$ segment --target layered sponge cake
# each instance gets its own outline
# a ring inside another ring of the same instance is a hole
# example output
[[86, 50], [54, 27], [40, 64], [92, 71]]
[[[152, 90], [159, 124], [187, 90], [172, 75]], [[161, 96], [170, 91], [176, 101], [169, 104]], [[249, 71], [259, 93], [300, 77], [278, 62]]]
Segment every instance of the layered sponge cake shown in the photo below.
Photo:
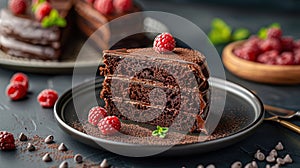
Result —
[[199, 52], [194, 50], [182, 48], [175, 48], [171, 54], [158, 53], [152, 48], [137, 48], [135, 49], [128, 49], [110, 50], [104, 51], [104, 61], [105, 67], [100, 67], [100, 75], [105, 76], [100, 97], [104, 99], [107, 111], [109, 115], [115, 115], [124, 120], [128, 120], [140, 123], [150, 124], [155, 126], [168, 127], [173, 130], [191, 132], [205, 132], [205, 120], [208, 114], [210, 101], [210, 92], [208, 80], [209, 73], [205, 57]]
[[60, 25], [56, 25], [49, 22], [44, 26], [41, 24], [42, 20], [38, 20], [36, 14], [29, 9], [31, 5], [27, 5], [27, 8], [24, 12], [14, 13], [12, 9], [1, 9], [0, 14], [0, 46], [2, 50], [9, 55], [17, 57], [23, 57], [32, 59], [51, 60], [58, 60], [61, 54], [65, 38], [67, 39], [70, 26], [69, 18], [70, 16], [70, 10], [72, 9], [73, 1], [71, 0], [51, 0], [51, 2], [44, 2], [51, 5], [53, 11], [46, 7], [49, 12], [44, 14], [49, 16], [51, 12], [55, 13], [61, 19], [63, 19], [59, 21], [65, 22]]

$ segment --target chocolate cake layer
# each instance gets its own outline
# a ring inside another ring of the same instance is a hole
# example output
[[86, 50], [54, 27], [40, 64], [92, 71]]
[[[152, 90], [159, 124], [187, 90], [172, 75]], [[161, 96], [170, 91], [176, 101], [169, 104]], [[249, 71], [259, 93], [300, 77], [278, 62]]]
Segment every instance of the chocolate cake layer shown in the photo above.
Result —
[[[135, 80], [119, 78], [106, 77], [103, 84], [103, 88], [99, 96], [104, 99], [107, 98], [118, 98], [123, 100], [134, 101], [138, 101], [146, 105], [156, 105], [162, 103], [160, 102], [165, 102], [164, 107], [172, 109], [179, 109], [185, 107], [186, 105], [190, 107], [197, 107], [196, 111], [197, 111], [201, 114], [204, 112], [208, 105], [210, 96], [210, 91], [208, 90], [201, 92], [197, 90], [189, 90], [185, 88], [181, 88], [178, 86], [163, 86], [162, 83], [138, 80]], [[185, 108], [185, 110], [195, 112], [195, 110], [190, 110], [190, 108]], [[113, 80], [113, 84], [109, 84], [109, 80]], [[201, 104], [199, 108], [199, 104], [198, 106], [199, 101]]]
[[[114, 115], [124, 120], [129, 120], [141, 123], [144, 123], [154, 125], [158, 125], [164, 127], [171, 127], [172, 130], [187, 132], [198, 132], [205, 131], [204, 124], [205, 120], [197, 113], [192, 113], [181, 110], [181, 111], [174, 109], [163, 108], [159, 106], [155, 107], [143, 105], [137, 102], [129, 102], [121, 100], [122, 99], [117, 100], [105, 99], [106, 104], [105, 106], [109, 115]], [[135, 105], [144, 106], [146, 110], [138, 110]]]
[[205, 58], [201, 53], [190, 49], [176, 48], [172, 54], [158, 54], [151, 48], [143, 48], [138, 49], [132, 49], [110, 50], [104, 52], [104, 61], [105, 67], [100, 67], [100, 74], [105, 76], [102, 92], [100, 96], [105, 99], [107, 111], [111, 115], [117, 115], [123, 119], [168, 127], [172, 126], [175, 130], [182, 131], [197, 132], [204, 131], [204, 123], [209, 111], [210, 95], [208, 80], [209, 74]]
[[[48, 28], [43, 28], [40, 22], [36, 21], [32, 12], [22, 15], [14, 15], [7, 9], [2, 9], [0, 12], [0, 38], [1, 36], [0, 45], [2, 50], [10, 55], [20, 57], [32, 58], [46, 60], [57, 60], [60, 56], [63, 43], [67, 37], [68, 29], [72, 26], [68, 25], [66, 28], [59, 28], [55, 26]], [[70, 19], [69, 15], [72, 7], [72, 0], [52, 0], [51, 4], [53, 8], [57, 9], [61, 16], [62, 17], [67, 19], [68, 24], [70, 24]]]

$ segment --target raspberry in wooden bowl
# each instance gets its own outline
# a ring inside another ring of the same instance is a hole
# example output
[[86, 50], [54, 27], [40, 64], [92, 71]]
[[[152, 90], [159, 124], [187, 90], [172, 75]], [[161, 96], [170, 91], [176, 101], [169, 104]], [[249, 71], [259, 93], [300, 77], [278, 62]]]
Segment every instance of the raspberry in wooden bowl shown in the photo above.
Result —
[[278, 28], [272, 28], [268, 30], [266, 39], [261, 39], [255, 36], [253, 36], [248, 39], [243, 41], [239, 41], [231, 43], [224, 48], [222, 55], [223, 62], [225, 66], [229, 71], [238, 76], [245, 79], [257, 82], [265, 83], [270, 84], [300, 84], [300, 40], [295, 40], [291, 37], [282, 36], [282, 31]]

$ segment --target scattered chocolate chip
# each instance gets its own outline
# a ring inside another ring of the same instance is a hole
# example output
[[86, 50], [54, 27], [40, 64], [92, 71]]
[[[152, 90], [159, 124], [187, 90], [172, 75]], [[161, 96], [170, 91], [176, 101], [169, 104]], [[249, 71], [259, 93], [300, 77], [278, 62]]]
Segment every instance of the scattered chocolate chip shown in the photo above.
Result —
[[277, 151], [274, 149], [270, 151], [269, 156], [277, 157], [278, 155]]
[[244, 168], [253, 168], [252, 163], [247, 163]]
[[101, 168], [108, 168], [109, 166], [108, 161], [107, 163], [107, 159], [105, 159], [101, 162], [100, 167]]
[[272, 167], [268, 164], [266, 164], [265, 168], [270, 168]]
[[284, 158], [285, 163], [292, 163], [293, 161], [289, 154], [287, 154]]
[[26, 148], [28, 151], [35, 151], [35, 146], [30, 143], [29, 142]]
[[234, 162], [231, 166], [231, 168], [242, 168], [242, 163], [239, 161]]
[[68, 150], [66, 146], [65, 147], [64, 143], [61, 143], [58, 148], [59, 151], [67, 151]]
[[44, 141], [46, 144], [50, 144], [54, 142], [53, 139], [54, 141], [54, 136], [52, 135], [50, 135], [46, 137]]
[[200, 164], [196, 167], [199, 168], [203, 168], [205, 167], [201, 164]]
[[281, 142], [278, 142], [278, 143], [275, 147], [276, 150], [283, 150], [284, 148]]
[[252, 168], [258, 168], [258, 166], [256, 162], [257, 161], [253, 161], [251, 162]]
[[67, 161], [63, 161], [59, 166], [59, 168], [68, 168], [68, 162]]
[[257, 160], [262, 161], [265, 159], [265, 155], [261, 152], [260, 151], [259, 149], [255, 154], [254, 156]]
[[27, 141], [28, 140], [27, 136], [23, 133], [22, 132], [19, 136], [19, 140], [22, 141]]
[[270, 155], [266, 157], [266, 161], [270, 163], [271, 163], [275, 161], [275, 157], [271, 155]]
[[42, 158], [43, 161], [46, 162], [51, 162], [52, 160], [52, 158], [51, 158], [49, 153], [46, 153]]
[[277, 158], [276, 160], [277, 164], [282, 165], [286, 164], [285, 163], [284, 159], [280, 158]]
[[205, 167], [207, 168], [215, 168], [215, 165], [211, 164], [210, 164]]
[[83, 158], [82, 155], [78, 154], [77, 153], [74, 157], [74, 161], [77, 163], [82, 163], [83, 162]]

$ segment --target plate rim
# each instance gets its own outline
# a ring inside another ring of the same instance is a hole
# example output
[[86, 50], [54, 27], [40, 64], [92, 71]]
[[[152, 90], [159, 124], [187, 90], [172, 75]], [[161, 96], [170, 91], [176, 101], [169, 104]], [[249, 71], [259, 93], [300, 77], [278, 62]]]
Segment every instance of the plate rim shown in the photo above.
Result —
[[[188, 144], [180, 144], [172, 146], [173, 147], [166, 151], [167, 155], [171, 153], [169, 152], [176, 151], [193, 149], [196, 147], [215, 145], [220, 145], [220, 142], [224, 142], [233, 141], [229, 145], [241, 140], [237, 138], [243, 135], [247, 136], [250, 134], [262, 123], [264, 116], [265, 111], [264, 110], [263, 104], [259, 97], [252, 92], [248, 89], [238, 84], [225, 80], [217, 78], [211, 77], [209, 81], [215, 81], [224, 82], [227, 86], [231, 86], [237, 87], [253, 97], [259, 105], [260, 110], [259, 110], [257, 118], [253, 120], [250, 124], [245, 127], [237, 132], [231, 134], [227, 136], [207, 141]], [[62, 107], [64, 100], [67, 99], [73, 99], [67, 97], [73, 94], [73, 89], [81, 90], [78, 88], [86, 88], [94, 82], [99, 82], [103, 81], [102, 77], [101, 79], [96, 79], [84, 82], [68, 90], [60, 96], [55, 104], [54, 109], [54, 115], [57, 122], [62, 129], [69, 134], [71, 133], [75, 134], [69, 136], [79, 136], [84, 138], [89, 141], [93, 141], [97, 142], [100, 149], [101, 147], [99, 143], [109, 145], [123, 146], [130, 147], [136, 147], [134, 148], [140, 147], [153, 148], [153, 149], [157, 148], [166, 147], [166, 145], [159, 145], [139, 144], [135, 144], [122, 142], [118, 142], [96, 137], [82, 132], [72, 127], [63, 121], [61, 116], [62, 112], [59, 112], [59, 108]], [[86, 144], [88, 143], [83, 142], [80, 139], [79, 141]], [[92, 144], [87, 144], [90, 145]]]

